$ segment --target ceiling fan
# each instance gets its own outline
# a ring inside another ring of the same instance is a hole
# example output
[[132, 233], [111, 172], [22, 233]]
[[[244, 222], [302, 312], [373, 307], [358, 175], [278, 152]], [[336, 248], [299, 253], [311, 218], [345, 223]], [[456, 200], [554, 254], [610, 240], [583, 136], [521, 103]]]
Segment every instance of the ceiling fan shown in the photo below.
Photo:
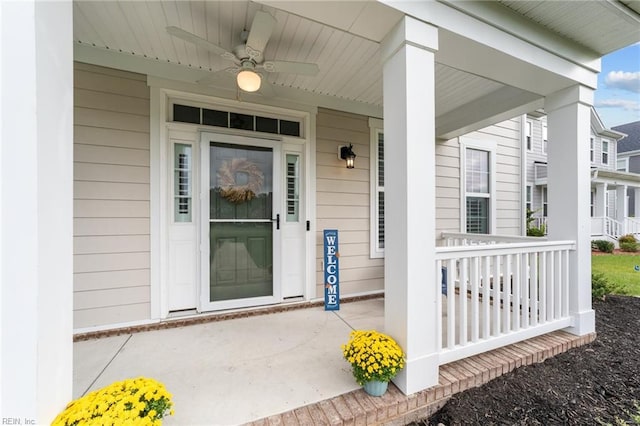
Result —
[[[205, 49], [233, 62], [234, 66], [215, 72], [211, 78], [206, 80], [215, 79], [219, 74], [228, 73], [235, 74], [238, 87], [247, 92], [254, 92], [260, 89], [262, 82], [262, 77], [259, 71], [270, 73], [288, 73], [313, 76], [319, 72], [318, 64], [297, 62], [265, 60], [263, 53], [276, 23], [275, 18], [267, 12], [257, 10], [250, 31], [243, 30], [240, 36], [241, 43], [230, 52], [222, 47], [175, 26], [166, 27], [166, 31], [171, 35]], [[199, 83], [205, 83], [202, 79]]]

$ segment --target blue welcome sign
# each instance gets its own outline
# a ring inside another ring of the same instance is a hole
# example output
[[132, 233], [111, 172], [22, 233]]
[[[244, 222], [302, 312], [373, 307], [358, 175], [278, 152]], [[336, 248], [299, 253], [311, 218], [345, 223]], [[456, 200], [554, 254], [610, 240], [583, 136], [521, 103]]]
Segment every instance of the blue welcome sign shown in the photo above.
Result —
[[338, 239], [338, 230], [324, 230], [323, 234], [324, 248], [324, 290], [325, 310], [339, 310], [339, 262]]

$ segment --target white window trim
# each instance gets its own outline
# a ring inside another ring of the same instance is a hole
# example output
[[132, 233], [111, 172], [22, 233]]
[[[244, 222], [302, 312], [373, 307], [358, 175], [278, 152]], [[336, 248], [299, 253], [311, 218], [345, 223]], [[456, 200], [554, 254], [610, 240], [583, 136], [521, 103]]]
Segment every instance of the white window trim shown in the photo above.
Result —
[[623, 161], [624, 163], [624, 172], [629, 172], [629, 157], [624, 157], [620, 158], [617, 158], [616, 163], [616, 171], [618, 171], [618, 163], [619, 161]]
[[[606, 140], [601, 140], [601, 163], [604, 165], [609, 165], [610, 151], [610, 141]], [[607, 146], [607, 150], [605, 152], [604, 148], [605, 142]], [[605, 153], [606, 155], [607, 160], [605, 163]]]
[[590, 162], [593, 163], [595, 162], [595, 143], [593, 135], [590, 139]]
[[[533, 211], [533, 186], [531, 183], [527, 182], [525, 189], [525, 213], [526, 215], [527, 204], [531, 205], [530, 206], [529, 210]], [[527, 197], [531, 197], [528, 200]]]
[[532, 139], [533, 131], [533, 121], [531, 120], [526, 120], [525, 127], [525, 142], [526, 150], [531, 152], [532, 150], [533, 152], [533, 137]]
[[379, 248], [377, 243], [378, 239], [378, 202], [377, 198], [378, 188], [378, 152], [377, 145], [379, 133], [384, 133], [383, 120], [375, 118], [369, 118], [370, 136], [370, 258], [384, 258], [384, 248]]
[[489, 168], [490, 172], [489, 181], [489, 221], [488, 228], [490, 234], [496, 234], [496, 203], [496, 164], [497, 142], [489, 140], [481, 140], [464, 137], [459, 137], [460, 152], [459, 150], [460, 164], [460, 229], [466, 234], [466, 199], [467, 195], [466, 188], [466, 149], [470, 148], [489, 152]]

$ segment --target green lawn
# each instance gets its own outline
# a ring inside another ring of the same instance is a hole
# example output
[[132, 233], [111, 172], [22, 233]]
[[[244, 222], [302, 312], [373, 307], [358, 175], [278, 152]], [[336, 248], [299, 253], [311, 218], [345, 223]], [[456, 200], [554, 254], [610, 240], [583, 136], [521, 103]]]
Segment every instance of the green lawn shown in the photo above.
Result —
[[[608, 280], [614, 283], [624, 286], [631, 295], [636, 295], [640, 296], [640, 255], [605, 254], [607, 255], [600, 255], [592, 256], [592, 273], [603, 273]], [[639, 271], [634, 270], [638, 266]]]

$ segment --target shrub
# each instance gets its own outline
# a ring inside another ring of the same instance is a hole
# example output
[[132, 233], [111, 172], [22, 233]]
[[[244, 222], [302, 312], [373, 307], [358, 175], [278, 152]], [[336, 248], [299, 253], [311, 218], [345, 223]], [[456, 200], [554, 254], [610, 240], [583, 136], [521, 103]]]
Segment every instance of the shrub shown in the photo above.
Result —
[[606, 278], [603, 273], [592, 273], [592, 299], [599, 299], [604, 300], [606, 295], [610, 293], [610, 289], [612, 285]]
[[613, 243], [606, 240], [596, 240], [592, 241], [592, 247], [594, 247], [598, 250], [602, 252], [609, 253], [613, 253], [614, 248], [614, 244]]
[[618, 241], [620, 244], [625, 243], [637, 243], [637, 241], [634, 235], [632, 234], [625, 234], [627, 235], [623, 235], [618, 238]]
[[87, 424], [114, 425], [128, 424], [143, 425], [161, 425], [163, 416], [173, 415], [171, 395], [161, 383], [149, 378], [139, 377], [134, 379], [127, 379], [119, 382], [115, 382], [108, 386], [90, 393], [69, 403], [64, 411], [57, 416], [51, 425], [72, 426]]
[[627, 290], [623, 286], [613, 283], [606, 278], [604, 274], [600, 273], [592, 273], [592, 297], [595, 301], [595, 299], [605, 300], [606, 296], [610, 294], [626, 294]]
[[540, 237], [544, 237], [545, 235], [545, 229], [544, 225], [539, 228], [537, 227], [532, 227], [527, 229], [527, 236]]
[[625, 252], [637, 252], [638, 250], [638, 243], [634, 241], [635, 242], [620, 242], [619, 245], [620, 245], [620, 249]]

